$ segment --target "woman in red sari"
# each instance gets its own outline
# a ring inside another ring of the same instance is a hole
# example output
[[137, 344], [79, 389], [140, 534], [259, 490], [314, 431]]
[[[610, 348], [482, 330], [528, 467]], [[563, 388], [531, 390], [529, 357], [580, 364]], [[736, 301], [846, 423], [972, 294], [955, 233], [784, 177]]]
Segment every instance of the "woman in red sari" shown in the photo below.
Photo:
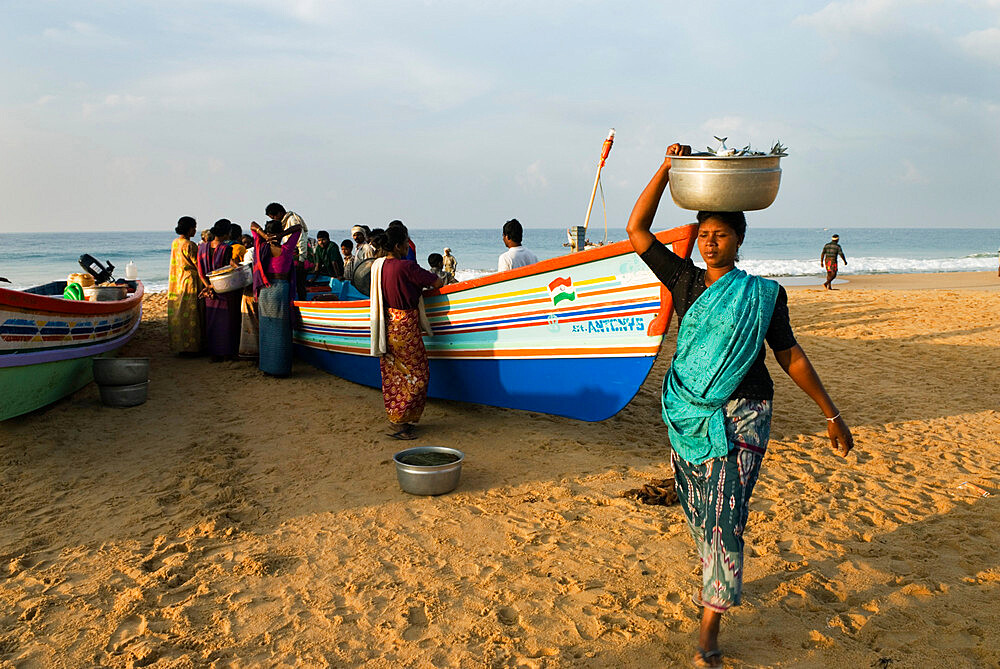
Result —
[[410, 250], [408, 235], [404, 227], [390, 227], [386, 232], [388, 256], [381, 265], [380, 287], [382, 308], [384, 315], [386, 351], [380, 356], [383, 396], [388, 419], [392, 427], [391, 437], [406, 440], [416, 439], [414, 423], [419, 421], [425, 406], [429, 381], [429, 364], [421, 333], [419, 310], [419, 302], [424, 288], [440, 288], [444, 281], [433, 273], [419, 267], [415, 261], [405, 259]]

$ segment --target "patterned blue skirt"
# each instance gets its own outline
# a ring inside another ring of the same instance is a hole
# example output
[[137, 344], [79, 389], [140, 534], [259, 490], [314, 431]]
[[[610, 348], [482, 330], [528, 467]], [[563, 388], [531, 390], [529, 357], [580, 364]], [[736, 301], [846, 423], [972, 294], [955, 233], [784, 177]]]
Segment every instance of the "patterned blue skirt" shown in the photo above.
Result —
[[286, 376], [290, 374], [292, 363], [292, 335], [290, 283], [286, 280], [274, 280], [270, 285], [260, 289], [257, 300], [259, 323], [259, 368], [266, 373], [277, 376]]
[[741, 603], [744, 542], [743, 536], [748, 516], [750, 496], [756, 482], [769, 438], [772, 409], [771, 400], [734, 399], [723, 406], [726, 434], [731, 448], [726, 456], [710, 459], [700, 464], [692, 464], [673, 453], [672, 458], [677, 494], [699, 555], [703, 573], [702, 604], [706, 607], [721, 612]]

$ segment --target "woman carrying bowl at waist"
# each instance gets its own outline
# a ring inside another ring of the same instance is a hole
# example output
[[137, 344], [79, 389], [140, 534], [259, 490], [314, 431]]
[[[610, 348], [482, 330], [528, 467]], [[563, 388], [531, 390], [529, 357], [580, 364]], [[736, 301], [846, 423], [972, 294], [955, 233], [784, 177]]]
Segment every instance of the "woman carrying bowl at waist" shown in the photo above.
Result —
[[213, 239], [199, 248], [198, 257], [198, 270], [205, 287], [202, 292], [205, 304], [205, 338], [207, 351], [213, 362], [237, 358], [241, 318], [240, 307], [240, 295], [232, 293], [218, 293], [214, 290], [208, 277], [213, 271], [234, 266], [231, 247], [226, 243], [232, 223], [227, 219], [219, 219], [211, 229]]
[[747, 228], [743, 212], [698, 212], [697, 246], [708, 269], [697, 268], [690, 259], [682, 259], [657, 240], [649, 230], [668, 181], [672, 155], [690, 155], [690, 147], [674, 144], [668, 148], [665, 160], [638, 199], [626, 227], [633, 249], [671, 292], [680, 323], [675, 354], [662, 385], [661, 407], [673, 452], [671, 458], [679, 500], [700, 557], [703, 582], [692, 599], [703, 608], [695, 666], [723, 666], [717, 638], [723, 612], [741, 602], [744, 538], [750, 499], [769, 438], [772, 411], [773, 385], [764, 363], [766, 341], [780, 366], [817, 405], [825, 417], [832, 448], [844, 457], [853, 447], [853, 437], [802, 348], [798, 345], [790, 328], [786, 292], [776, 282], [751, 275], [735, 267]]
[[[259, 338], [259, 368], [267, 374], [282, 377], [287, 376], [291, 373], [292, 357], [291, 293], [293, 264], [297, 255], [296, 245], [301, 233], [301, 226], [295, 225], [283, 230], [281, 220], [270, 220], [265, 229], [255, 222], [250, 223], [254, 238], [253, 284], [257, 299]], [[280, 241], [286, 236], [285, 242]]]

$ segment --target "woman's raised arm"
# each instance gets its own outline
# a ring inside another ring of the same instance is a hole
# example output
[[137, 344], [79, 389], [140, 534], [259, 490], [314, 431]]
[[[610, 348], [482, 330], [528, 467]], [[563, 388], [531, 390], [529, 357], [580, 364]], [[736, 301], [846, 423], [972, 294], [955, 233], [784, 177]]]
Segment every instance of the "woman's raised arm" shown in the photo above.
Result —
[[651, 231], [651, 227], [659, 202], [668, 183], [671, 164], [671, 155], [690, 155], [691, 150], [690, 146], [675, 143], [668, 147], [664, 161], [641, 194], [633, 208], [626, 229], [631, 243], [635, 252], [640, 255], [649, 249], [655, 239]]

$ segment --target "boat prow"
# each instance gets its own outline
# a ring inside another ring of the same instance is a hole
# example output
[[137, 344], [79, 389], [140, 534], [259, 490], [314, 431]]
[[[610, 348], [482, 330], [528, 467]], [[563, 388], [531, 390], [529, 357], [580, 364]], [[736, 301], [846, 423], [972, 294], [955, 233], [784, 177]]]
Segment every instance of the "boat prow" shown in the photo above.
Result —
[[[615, 415], [635, 396], [654, 363], [673, 308], [669, 293], [625, 241], [450, 285], [425, 295], [425, 306], [434, 334], [423, 338], [431, 365], [428, 396], [557, 415], [595, 422]], [[373, 387], [382, 387], [378, 358], [370, 356], [369, 300], [330, 302], [294, 302], [302, 318], [293, 335], [298, 355], [312, 364], [339, 377]], [[658, 233], [656, 237], [682, 257], [690, 257], [698, 225], [690, 225]]]
[[124, 300], [90, 302], [62, 299], [65, 282], [53, 282], [23, 291], [0, 288], [0, 421], [41, 408], [83, 387], [92, 380], [91, 361], [95, 356], [108, 354], [125, 344], [135, 333], [140, 323], [144, 289], [141, 282], [136, 282], [136, 290]]

